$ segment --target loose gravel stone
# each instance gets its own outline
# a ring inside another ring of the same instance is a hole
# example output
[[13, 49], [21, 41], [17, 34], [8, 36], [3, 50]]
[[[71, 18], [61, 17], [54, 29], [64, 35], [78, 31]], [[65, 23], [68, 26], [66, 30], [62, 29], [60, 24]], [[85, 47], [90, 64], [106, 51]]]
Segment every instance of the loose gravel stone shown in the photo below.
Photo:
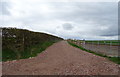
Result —
[[81, 50], [70, 45], [65, 41], [61, 41], [61, 42], [56, 43], [49, 47], [43, 52], [38, 55], [38, 56], [27, 59], [16, 60], [12, 61], [3, 62], [2, 65], [2, 71], [3, 75], [118, 75], [118, 71], [119, 71], [118, 67], [120, 67], [120, 65], [114, 63], [105, 58], [98, 56], [95, 55]]

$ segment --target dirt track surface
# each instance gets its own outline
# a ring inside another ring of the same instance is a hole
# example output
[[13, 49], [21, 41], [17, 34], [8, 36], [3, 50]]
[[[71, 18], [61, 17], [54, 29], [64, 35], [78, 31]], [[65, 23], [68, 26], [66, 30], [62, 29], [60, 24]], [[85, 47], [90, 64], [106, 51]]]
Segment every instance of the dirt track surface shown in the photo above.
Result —
[[43, 52], [41, 53], [36, 57], [29, 59], [24, 59], [16, 61], [13, 61], [3, 62], [2, 66], [3, 70], [2, 71], [3, 75], [77, 75], [75, 74], [80, 75], [118, 75], [118, 65], [112, 62], [105, 58], [97, 56], [87, 52], [81, 50], [77, 48], [70, 46], [66, 41], [63, 41], [56, 43], [49, 47]]

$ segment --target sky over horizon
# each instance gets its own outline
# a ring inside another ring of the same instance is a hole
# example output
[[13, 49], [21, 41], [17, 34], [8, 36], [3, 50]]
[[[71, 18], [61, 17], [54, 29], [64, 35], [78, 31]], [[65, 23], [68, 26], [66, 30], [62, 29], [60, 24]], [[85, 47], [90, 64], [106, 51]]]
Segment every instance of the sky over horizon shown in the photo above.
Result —
[[0, 21], [3, 21], [1, 22], [0, 23], [1, 27], [13, 27], [31, 30], [32, 31], [43, 32], [58, 36], [67, 39], [69, 38], [74, 39], [78, 39], [97, 40], [117, 40], [118, 38], [118, 3], [116, 2], [68, 2], [41, 2], [38, 0], [23, 0], [25, 1], [19, 0], [6, 0], [0, 2], [0, 9], [3, 11], [0, 11]]

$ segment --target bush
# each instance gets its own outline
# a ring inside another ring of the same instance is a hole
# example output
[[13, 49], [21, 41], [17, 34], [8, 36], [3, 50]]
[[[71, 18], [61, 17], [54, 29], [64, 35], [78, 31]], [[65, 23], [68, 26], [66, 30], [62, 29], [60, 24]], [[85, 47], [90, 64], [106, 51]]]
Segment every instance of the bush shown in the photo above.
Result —
[[2, 60], [4, 61], [18, 59], [24, 58], [28, 58], [34, 56], [35, 56], [46, 48], [53, 43], [59, 41], [63, 39], [59, 37], [58, 37], [43, 33], [38, 32], [34, 32], [27, 30], [23, 29], [11, 28], [2, 28]]

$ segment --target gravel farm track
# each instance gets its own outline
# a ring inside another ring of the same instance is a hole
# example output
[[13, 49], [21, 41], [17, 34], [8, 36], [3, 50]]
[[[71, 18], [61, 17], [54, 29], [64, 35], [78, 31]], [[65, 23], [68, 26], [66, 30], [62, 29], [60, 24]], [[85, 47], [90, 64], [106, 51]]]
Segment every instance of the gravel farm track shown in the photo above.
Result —
[[118, 73], [119, 69], [118, 64], [116, 64], [111, 61], [110, 61], [106, 58], [94, 55], [94, 54], [89, 53], [85, 51], [83, 51], [68, 44], [67, 41], [62, 41], [55, 43], [37, 56], [33, 58], [17, 60], [4, 62], [2, 64], [2, 74], [5, 75], [118, 75]]

